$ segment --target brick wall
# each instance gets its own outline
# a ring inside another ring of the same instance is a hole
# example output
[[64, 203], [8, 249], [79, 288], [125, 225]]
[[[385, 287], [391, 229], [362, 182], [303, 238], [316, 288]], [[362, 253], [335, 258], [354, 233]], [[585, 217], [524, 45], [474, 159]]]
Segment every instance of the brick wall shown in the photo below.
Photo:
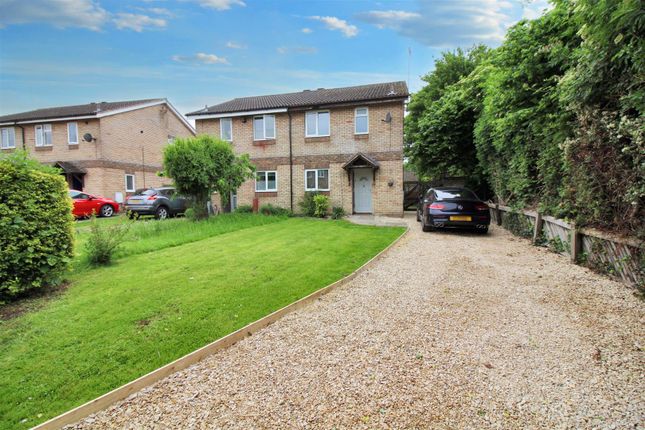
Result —
[[[293, 210], [299, 212], [298, 202], [305, 196], [305, 169], [328, 168], [330, 176], [330, 189], [329, 194], [331, 206], [342, 206], [348, 214], [353, 211], [353, 198], [352, 185], [342, 165], [358, 152], [365, 153], [379, 162], [380, 166], [376, 174], [376, 179], [372, 186], [372, 201], [374, 213], [401, 216], [403, 212], [403, 102], [369, 105], [369, 135], [354, 135], [354, 113], [356, 106], [330, 109], [330, 136], [311, 138], [305, 137], [305, 112], [292, 112], [293, 186]], [[254, 181], [247, 181], [238, 191], [238, 205], [252, 204], [253, 199], [258, 197], [260, 205], [269, 203], [290, 209], [289, 158], [289, 116], [285, 113], [280, 113], [276, 116], [276, 139], [264, 142], [253, 142], [253, 117], [233, 117], [233, 147], [236, 153], [248, 153], [258, 170], [274, 170], [278, 172], [278, 191], [273, 193], [256, 193]], [[220, 137], [219, 119], [196, 120], [197, 134], [207, 134]], [[389, 112], [393, 120], [388, 123], [383, 121]]]

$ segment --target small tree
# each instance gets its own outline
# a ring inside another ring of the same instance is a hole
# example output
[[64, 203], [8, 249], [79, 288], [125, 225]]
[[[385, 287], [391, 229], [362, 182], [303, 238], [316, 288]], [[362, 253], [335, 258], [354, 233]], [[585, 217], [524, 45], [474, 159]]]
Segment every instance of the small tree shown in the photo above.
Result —
[[172, 178], [179, 193], [190, 196], [194, 210], [195, 219], [202, 219], [208, 217], [207, 204], [213, 192], [219, 192], [223, 204], [227, 201], [229, 194], [239, 188], [245, 180], [252, 178], [255, 170], [247, 154], [236, 156], [233, 152], [230, 144], [210, 136], [202, 135], [195, 137], [177, 139], [164, 149], [164, 174]]

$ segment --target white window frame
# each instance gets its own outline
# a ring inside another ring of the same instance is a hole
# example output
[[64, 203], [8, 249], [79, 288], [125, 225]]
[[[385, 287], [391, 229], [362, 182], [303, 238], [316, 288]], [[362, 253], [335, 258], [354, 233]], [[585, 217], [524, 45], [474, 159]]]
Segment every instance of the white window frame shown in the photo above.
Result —
[[[305, 191], [330, 191], [330, 172], [329, 174], [330, 169], [328, 168], [322, 168], [320, 169], [306, 169], [304, 175]], [[318, 172], [323, 170], [327, 171], [328, 185], [328, 187], [323, 189], [324, 188], [319, 188], [318, 182], [319, 176], [318, 177]], [[312, 171], [315, 172], [315, 188], [308, 188], [307, 185], [307, 173]]]
[[[305, 113], [305, 137], [329, 137], [331, 132], [331, 112], [328, 110], [322, 110], [318, 111], [310, 111]], [[327, 112], [329, 120], [329, 134], [319, 134], [318, 129], [319, 131], [319, 114]], [[315, 115], [315, 134], [310, 134], [307, 128], [308, 121], [306, 117], [310, 115]]]
[[[34, 127], [35, 137], [35, 147], [49, 147], [53, 146], [53, 130], [51, 122], [46, 124], [39, 124]], [[46, 130], [47, 126], [49, 128], [50, 140], [49, 144], [46, 143]], [[40, 145], [39, 143], [40, 140]]]
[[[231, 118], [220, 118], [220, 138], [225, 141], [230, 142], [234, 141], [233, 140], [233, 119]], [[228, 122], [230, 125], [230, 139], [226, 139], [225, 140], [223, 130], [224, 132], [223, 124], [224, 122]]]
[[[134, 174], [125, 174], [124, 177], [125, 184], [125, 188], [126, 192], [132, 192], [136, 191], [136, 175]], [[132, 188], [129, 189], [128, 186], [128, 177], [132, 177]]]
[[[255, 181], [255, 192], [277, 192], [278, 186], [278, 176], [277, 171], [273, 170], [268, 170], [264, 171], [258, 171], [256, 172]], [[266, 176], [264, 176], [267, 189], [263, 190], [258, 190], [258, 184], [257, 177], [259, 173], [262, 173]], [[275, 175], [275, 188], [273, 189], [269, 189], [268, 186], [268, 181], [267, 177], [269, 173], [274, 173]]]
[[[358, 135], [362, 135], [369, 134], [369, 108], [367, 107], [358, 107], [355, 109], [354, 128], [354, 133]], [[359, 117], [366, 117], [367, 121], [367, 130], [363, 132], [358, 132], [357, 129], [357, 118]], [[365, 109], [366, 113], [363, 115], [359, 115], [358, 112], [359, 109]]]
[[[77, 145], [79, 144], [78, 131], [78, 123], [76, 122], [68, 122], [67, 124], [68, 144], [69, 145]], [[75, 137], [75, 141], [71, 141], [70, 129], [70, 125], [72, 125], [72, 123], [75, 127], [75, 132], [76, 130]]]
[[[12, 149], [16, 148], [15, 135], [15, 127], [5, 127], [0, 130], [1, 137], [0, 147], [3, 149]], [[13, 140], [13, 144], [10, 146], [10, 140]], [[9, 139], [11, 135], [13, 139]], [[6, 137], [6, 143], [5, 140], [5, 135]]]
[[[257, 115], [253, 117], [253, 140], [255, 141], [268, 140], [272, 140], [276, 139], [277, 131], [277, 124], [275, 115]], [[256, 139], [255, 134], [255, 120], [261, 118], [262, 118], [263, 124], [263, 138], [259, 139]], [[273, 117], [274, 129], [274, 136], [267, 136], [266, 123], [266, 117]]]

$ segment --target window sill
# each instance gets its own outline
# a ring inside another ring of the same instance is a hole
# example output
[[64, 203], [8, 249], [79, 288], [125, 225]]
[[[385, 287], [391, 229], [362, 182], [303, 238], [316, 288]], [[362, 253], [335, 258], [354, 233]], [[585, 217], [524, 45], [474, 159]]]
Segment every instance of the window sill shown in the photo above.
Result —
[[276, 140], [274, 139], [267, 139], [265, 140], [254, 140], [253, 143], [254, 146], [259, 146], [272, 145], [276, 143]]
[[357, 140], [365, 140], [369, 139], [369, 134], [367, 133], [363, 133], [359, 134], [354, 134], [354, 139]]
[[79, 149], [79, 145], [77, 144], [68, 144], [68, 149], [72, 150], [76, 150]]
[[35, 147], [35, 150], [38, 151], [51, 151], [53, 150], [53, 146], [42, 146], [40, 147]]
[[304, 191], [309, 192], [315, 192], [319, 194], [329, 196], [330, 194], [330, 190], [321, 190], [307, 189]]
[[13, 151], [17, 148], [15, 147], [7, 147], [5, 148], [0, 148], [3, 151], [8, 151], [6, 152]]
[[256, 191], [255, 193], [255, 197], [277, 197], [277, 191]]
[[325, 142], [330, 142], [331, 140], [330, 136], [320, 136], [318, 137], [305, 137], [305, 143]]

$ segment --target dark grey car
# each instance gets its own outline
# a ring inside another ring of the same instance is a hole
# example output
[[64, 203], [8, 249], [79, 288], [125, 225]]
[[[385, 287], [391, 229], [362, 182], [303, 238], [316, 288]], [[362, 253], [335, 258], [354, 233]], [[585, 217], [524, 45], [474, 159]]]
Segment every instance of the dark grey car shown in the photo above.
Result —
[[128, 197], [124, 208], [131, 218], [133, 218], [144, 215], [153, 215], [158, 219], [164, 219], [184, 213], [188, 206], [188, 200], [176, 192], [175, 188], [169, 187], [160, 187], [156, 188], [149, 188], [137, 190], [134, 195]]

